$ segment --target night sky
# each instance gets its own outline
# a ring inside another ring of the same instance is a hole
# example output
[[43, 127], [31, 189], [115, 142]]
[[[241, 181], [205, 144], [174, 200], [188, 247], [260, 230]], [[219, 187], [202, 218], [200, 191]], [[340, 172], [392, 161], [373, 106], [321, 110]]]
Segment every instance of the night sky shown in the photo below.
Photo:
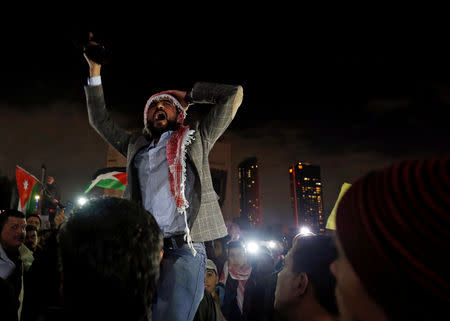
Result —
[[287, 169], [290, 163], [300, 160], [321, 165], [326, 214], [332, 209], [342, 182], [350, 182], [371, 169], [382, 167], [400, 159], [436, 155], [449, 152], [448, 110], [450, 103], [450, 52], [434, 40], [403, 30], [388, 37], [374, 33], [350, 34], [331, 25], [301, 23], [270, 14], [266, 14], [247, 19], [244, 15], [224, 18], [213, 15], [191, 16], [186, 20], [181, 14], [155, 17], [153, 12], [146, 20], [131, 17], [120, 19], [100, 19], [94, 24], [72, 19], [26, 24], [19, 28], [2, 29], [3, 53], [0, 82], [0, 175], [13, 176], [16, 163], [39, 177], [41, 164], [45, 163], [49, 174], [54, 176], [61, 187], [63, 202], [74, 199], [82, 191], [94, 172], [106, 164], [106, 145], [88, 124], [83, 87], [89, 74], [87, 64], [73, 43], [74, 35], [87, 28], [95, 29], [111, 49], [113, 61], [102, 69], [102, 79], [108, 107], [116, 121], [123, 127], [138, 128], [142, 126], [141, 116], [146, 100], [155, 92], [167, 89], [189, 90], [196, 81], [208, 81], [243, 85], [244, 101], [228, 131], [233, 134], [233, 166], [246, 157], [258, 156], [261, 169], [261, 193], [264, 221], [268, 224], [280, 221], [291, 224]]

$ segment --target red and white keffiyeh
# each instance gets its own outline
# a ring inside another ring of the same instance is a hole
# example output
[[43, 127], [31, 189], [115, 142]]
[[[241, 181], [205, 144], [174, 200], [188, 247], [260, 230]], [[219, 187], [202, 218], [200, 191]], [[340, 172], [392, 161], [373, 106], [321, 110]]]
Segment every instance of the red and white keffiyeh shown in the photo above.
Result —
[[186, 117], [186, 111], [175, 97], [169, 94], [163, 92], [151, 96], [145, 107], [144, 114], [144, 125], [147, 129], [147, 115], [150, 105], [154, 102], [163, 99], [168, 99], [176, 106], [179, 112], [177, 117], [178, 129], [171, 134], [166, 146], [166, 154], [169, 171], [169, 181], [171, 193], [178, 211], [182, 215], [184, 216], [185, 224], [185, 239], [194, 255], [196, 255], [196, 251], [193, 246], [187, 219], [187, 215], [186, 211], [189, 206], [189, 204], [185, 197], [186, 163], [186, 147], [191, 143], [194, 138], [193, 135], [195, 131], [190, 129], [188, 125], [184, 125], [184, 121]]
[[233, 279], [238, 280], [237, 294], [236, 297], [238, 306], [242, 314], [243, 309], [243, 305], [245, 286], [249, 277], [251, 273], [252, 269], [251, 265], [247, 263], [239, 269], [236, 269], [232, 266], [229, 267], [227, 259], [224, 264], [222, 272], [219, 281], [225, 285], [229, 274]]

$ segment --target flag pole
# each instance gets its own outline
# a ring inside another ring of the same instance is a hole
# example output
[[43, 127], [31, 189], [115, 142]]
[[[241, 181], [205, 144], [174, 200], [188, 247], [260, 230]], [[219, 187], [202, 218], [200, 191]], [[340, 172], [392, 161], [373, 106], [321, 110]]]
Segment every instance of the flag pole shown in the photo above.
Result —
[[36, 214], [42, 215], [42, 202], [44, 197], [45, 185], [46, 172], [46, 168], [45, 164], [42, 164], [41, 169], [41, 186], [39, 194], [40, 200], [39, 198], [38, 207], [34, 210], [38, 212]]

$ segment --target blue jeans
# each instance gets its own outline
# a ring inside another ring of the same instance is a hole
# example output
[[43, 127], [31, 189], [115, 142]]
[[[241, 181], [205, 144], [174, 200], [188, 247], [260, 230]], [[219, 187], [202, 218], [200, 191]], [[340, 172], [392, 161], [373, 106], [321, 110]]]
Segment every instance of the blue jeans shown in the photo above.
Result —
[[186, 244], [179, 248], [164, 248], [164, 255], [161, 263], [160, 272], [160, 276], [156, 296], [156, 301], [152, 308], [152, 321], [192, 321], [196, 313], [198, 307], [203, 297], [206, 268], [206, 252], [204, 243], [192, 243], [198, 254], [194, 257], [188, 245]]

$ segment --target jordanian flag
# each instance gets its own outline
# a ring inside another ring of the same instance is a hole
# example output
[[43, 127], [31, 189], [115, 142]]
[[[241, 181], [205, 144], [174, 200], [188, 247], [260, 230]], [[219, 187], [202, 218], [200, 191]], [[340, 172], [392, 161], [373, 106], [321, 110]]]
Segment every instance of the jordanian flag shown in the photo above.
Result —
[[35, 209], [36, 203], [35, 196], [38, 195], [38, 186], [37, 182], [39, 182], [37, 178], [26, 171], [22, 168], [16, 164], [16, 178], [19, 197], [18, 210], [24, 213], [29, 213], [34, 212], [34, 207]]
[[100, 170], [95, 173], [92, 181], [86, 188], [84, 192], [88, 193], [92, 188], [97, 187], [116, 189], [124, 191], [127, 183], [127, 179], [125, 169], [124, 167], [115, 167], [111, 168], [105, 168]]

